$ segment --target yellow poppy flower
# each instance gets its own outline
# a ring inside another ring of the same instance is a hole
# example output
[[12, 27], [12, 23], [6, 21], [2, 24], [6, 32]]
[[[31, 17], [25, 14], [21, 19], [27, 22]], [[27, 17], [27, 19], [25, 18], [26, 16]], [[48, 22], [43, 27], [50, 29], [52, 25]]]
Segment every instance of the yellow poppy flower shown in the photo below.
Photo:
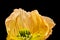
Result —
[[6, 40], [45, 40], [51, 35], [52, 31], [52, 29], [55, 25], [54, 21], [50, 18], [45, 16], [40, 15], [37, 10], [34, 10], [30, 12], [26, 12], [26, 11], [20, 8], [18, 9], [14, 9], [14, 10], [10, 15], [7, 19], [6, 17], [5, 23], [7, 32], [7, 36]]

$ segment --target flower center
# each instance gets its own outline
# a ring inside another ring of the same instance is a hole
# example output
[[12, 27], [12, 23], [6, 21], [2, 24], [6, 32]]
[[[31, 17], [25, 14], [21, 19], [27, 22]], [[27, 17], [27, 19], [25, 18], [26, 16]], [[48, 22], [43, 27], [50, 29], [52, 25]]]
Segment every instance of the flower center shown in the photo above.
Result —
[[21, 36], [22, 37], [29, 37], [30, 33], [29, 31], [25, 30], [21, 31], [19, 31], [19, 33]]
[[23, 40], [30, 40], [31, 36], [32, 37], [30, 32], [28, 30], [24, 29], [19, 31], [19, 35], [16, 36], [18, 37], [22, 37]]

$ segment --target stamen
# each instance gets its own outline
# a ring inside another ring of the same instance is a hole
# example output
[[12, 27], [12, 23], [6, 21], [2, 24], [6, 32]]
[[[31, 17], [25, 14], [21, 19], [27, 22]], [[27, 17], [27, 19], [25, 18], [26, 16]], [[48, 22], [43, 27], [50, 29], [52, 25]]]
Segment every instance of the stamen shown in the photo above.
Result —
[[31, 33], [27, 30], [20, 30], [19, 32], [19, 36], [18, 34], [17, 37], [21, 37], [22, 38], [25, 40], [30, 40], [32, 36]]

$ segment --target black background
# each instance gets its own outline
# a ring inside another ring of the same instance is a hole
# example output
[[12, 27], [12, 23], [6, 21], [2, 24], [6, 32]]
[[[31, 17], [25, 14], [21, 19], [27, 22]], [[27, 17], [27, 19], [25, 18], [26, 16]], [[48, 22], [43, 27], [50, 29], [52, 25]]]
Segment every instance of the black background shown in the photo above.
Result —
[[59, 32], [60, 32], [59, 28], [60, 28], [59, 26], [60, 18], [58, 11], [58, 7], [57, 3], [58, 5], [57, 1], [50, 1], [44, 0], [46, 1], [42, 0], [43, 1], [39, 0], [25, 0], [17, 1], [19, 0], [15, 1], [16, 0], [13, 1], [9, 0], [11, 1], [7, 0], [2, 1], [4, 0], [0, 1], [0, 40], [7, 40], [5, 39], [7, 35], [7, 34], [5, 26], [5, 21], [6, 17], [10, 16], [8, 15], [12, 13], [15, 8], [21, 8], [27, 11], [31, 11], [35, 9], [37, 9], [41, 15], [44, 15], [50, 17], [55, 21], [56, 25], [53, 29], [53, 34], [46, 40], [59, 40], [59, 36], [60, 36]]

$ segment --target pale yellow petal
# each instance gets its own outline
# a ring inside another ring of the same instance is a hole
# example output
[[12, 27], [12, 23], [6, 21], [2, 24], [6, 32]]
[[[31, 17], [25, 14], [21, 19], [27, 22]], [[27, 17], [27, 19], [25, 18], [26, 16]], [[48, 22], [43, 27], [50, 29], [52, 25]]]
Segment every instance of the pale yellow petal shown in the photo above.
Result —
[[48, 38], [52, 33], [52, 28], [56, 25], [53, 20], [53, 19], [50, 18], [45, 16], [42, 16], [43, 18], [46, 22], [45, 24], [48, 24], [49, 30], [48, 35], [47, 33], [46, 38]]

